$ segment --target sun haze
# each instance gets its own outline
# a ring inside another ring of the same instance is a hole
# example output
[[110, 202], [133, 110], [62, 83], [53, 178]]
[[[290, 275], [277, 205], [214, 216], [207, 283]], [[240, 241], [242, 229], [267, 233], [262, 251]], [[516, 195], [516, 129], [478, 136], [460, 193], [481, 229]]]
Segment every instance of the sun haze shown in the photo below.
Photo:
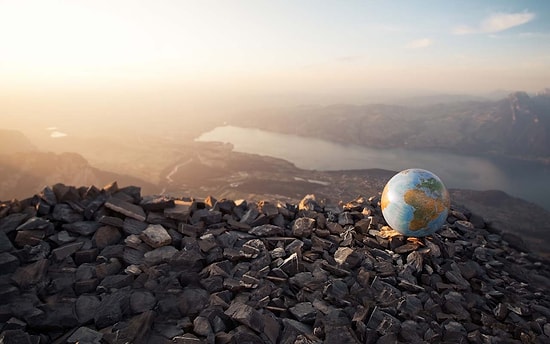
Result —
[[550, 37], [550, 4], [537, 1], [514, 2], [502, 1], [480, 2], [472, 1], [461, 2], [413, 1], [398, 3], [384, 3], [369, 1], [104, 1], [8, 1], [0, 1], [0, 81], [3, 88], [34, 85], [58, 87], [118, 85], [128, 87], [174, 83], [187, 88], [270, 92], [301, 91], [325, 92], [379, 88], [405, 89], [420, 88], [461, 92], [468, 91], [488, 91], [498, 88], [537, 90], [550, 78], [550, 45], [544, 44]]

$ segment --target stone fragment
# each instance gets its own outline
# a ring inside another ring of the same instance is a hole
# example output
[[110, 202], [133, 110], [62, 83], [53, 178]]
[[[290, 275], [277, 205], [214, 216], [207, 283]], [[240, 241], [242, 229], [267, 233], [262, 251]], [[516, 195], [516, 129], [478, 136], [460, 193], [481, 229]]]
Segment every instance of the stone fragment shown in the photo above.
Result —
[[74, 260], [77, 265], [79, 265], [85, 263], [90, 263], [96, 261], [99, 252], [97, 248], [90, 248], [92, 249], [80, 250], [74, 253]]
[[192, 208], [193, 202], [191, 202], [180, 200], [174, 200], [174, 207], [164, 208], [164, 215], [168, 218], [173, 219], [179, 221], [186, 221], [190, 216]]
[[14, 248], [10, 240], [6, 234], [2, 231], [0, 229], [0, 253], [4, 252], [8, 252], [14, 249]]
[[260, 313], [252, 307], [240, 302], [232, 302], [229, 308], [224, 313], [235, 320], [247, 326], [253, 330], [257, 332], [263, 332], [263, 326], [262, 317]]
[[145, 263], [149, 265], [156, 265], [162, 262], [168, 262], [174, 255], [178, 250], [172, 246], [162, 246], [151, 251], [147, 252], [143, 255]]
[[345, 265], [347, 268], [352, 269], [355, 267], [361, 262], [362, 258], [354, 249], [347, 247], [339, 247], [334, 254], [334, 258], [337, 263], [341, 265]]
[[84, 220], [83, 214], [79, 213], [66, 203], [60, 203], [55, 205], [52, 215], [53, 219], [57, 221], [61, 221], [67, 223], [82, 221]]
[[122, 228], [124, 225], [124, 220], [119, 217], [102, 215], [104, 216], [101, 216], [98, 222], [104, 225], [107, 225], [119, 228]]
[[257, 226], [252, 228], [247, 232], [250, 234], [255, 235], [261, 237], [276, 236], [280, 236], [284, 235], [284, 228], [282, 228], [278, 226], [269, 224], [264, 224], [266, 225]]
[[162, 225], [149, 225], [140, 235], [140, 239], [142, 240], [150, 246], [154, 248], [158, 248], [159, 247], [168, 245], [172, 242], [172, 238]]
[[296, 219], [292, 227], [292, 234], [297, 237], [309, 237], [312, 233], [316, 223], [315, 219], [305, 217], [301, 217], [301, 218]]
[[83, 245], [85, 243], [81, 242], [72, 242], [74, 243], [69, 243], [67, 244], [52, 250], [51, 253], [53, 257], [56, 261], [61, 261], [78, 251]]
[[313, 306], [311, 302], [301, 302], [290, 308], [289, 309], [290, 313], [299, 321], [303, 323], [312, 323], [315, 319], [317, 314], [317, 310]]
[[140, 206], [146, 211], [162, 211], [168, 208], [172, 208], [175, 206], [175, 202], [172, 198], [165, 196], [145, 196], [140, 203]]
[[100, 303], [94, 315], [94, 321], [97, 328], [101, 329], [114, 324], [121, 320], [124, 314], [126, 314], [129, 310], [129, 295], [124, 291], [120, 291], [112, 294], [104, 294]]
[[148, 225], [147, 223], [130, 218], [127, 217], [124, 221], [123, 228], [124, 233], [131, 235], [131, 234], [138, 235], [144, 230], [146, 229]]
[[0, 253], [0, 275], [12, 273], [12, 272], [16, 271], [20, 264], [18, 259], [14, 256], [12, 254], [8, 253], [4, 252], [6, 253]]
[[19, 287], [25, 289], [29, 287], [38, 283], [46, 277], [47, 270], [49, 266], [49, 261], [46, 259], [42, 259], [31, 264], [19, 267], [13, 274], [12, 279]]
[[151, 292], [147, 291], [136, 291], [131, 294], [129, 302], [130, 302], [130, 309], [132, 313], [141, 313], [153, 309], [157, 302], [156, 298]]
[[62, 225], [62, 227], [64, 230], [86, 236], [93, 234], [101, 225], [98, 223], [94, 221], [77, 221], [79, 222], [75, 222]]
[[119, 230], [115, 227], [111, 226], [103, 226], [98, 228], [95, 233], [92, 239], [98, 249], [102, 249], [108, 246], [118, 243], [121, 238], [121, 234]]
[[95, 331], [87, 327], [80, 327], [67, 339], [67, 343], [75, 343], [100, 344], [103, 337], [102, 333]]
[[125, 275], [113, 275], [107, 276], [102, 280], [98, 286], [98, 288], [102, 288], [99, 290], [103, 290], [107, 291], [111, 289], [112, 288], [118, 289], [131, 285], [134, 279], [132, 275], [128, 275], [124, 274]]
[[88, 324], [94, 319], [94, 315], [98, 308], [101, 302], [97, 296], [89, 295], [81, 295], [76, 299], [75, 306], [75, 310], [76, 314], [79, 324]]
[[116, 197], [110, 197], [105, 203], [105, 207], [131, 218], [135, 219], [139, 221], [145, 221], [146, 215], [142, 208], [140, 206], [121, 200]]

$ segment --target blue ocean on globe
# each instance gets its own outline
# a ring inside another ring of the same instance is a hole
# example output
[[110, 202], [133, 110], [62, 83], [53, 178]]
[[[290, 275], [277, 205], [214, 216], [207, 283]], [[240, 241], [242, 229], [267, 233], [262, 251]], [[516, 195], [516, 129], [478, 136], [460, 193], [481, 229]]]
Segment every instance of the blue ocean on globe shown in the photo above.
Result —
[[421, 237], [430, 235], [441, 228], [446, 221], [450, 206], [450, 200], [449, 193], [439, 177], [429, 171], [422, 169], [415, 168], [405, 170], [400, 172], [391, 178], [385, 186], [381, 198], [381, 207], [384, 218], [389, 226], [393, 229], [406, 236]]

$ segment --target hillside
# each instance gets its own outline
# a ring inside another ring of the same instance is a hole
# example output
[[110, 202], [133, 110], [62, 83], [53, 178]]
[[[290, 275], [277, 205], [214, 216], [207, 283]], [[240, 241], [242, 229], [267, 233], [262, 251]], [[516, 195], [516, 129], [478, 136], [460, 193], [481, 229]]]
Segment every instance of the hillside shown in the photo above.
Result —
[[132, 176], [104, 171], [90, 165], [85, 158], [76, 153], [63, 153], [59, 154], [34, 151], [6, 154], [0, 154], [0, 200], [8, 200], [14, 198], [20, 199], [26, 195], [33, 194], [47, 185], [52, 185], [58, 183], [64, 183], [78, 185], [105, 185], [114, 180], [127, 184], [140, 184], [148, 192], [159, 192], [155, 185]]
[[550, 271], [547, 262], [506, 239], [498, 229], [486, 226], [484, 219], [464, 208], [453, 208], [443, 228], [431, 236], [417, 239], [404, 237], [385, 226], [377, 197], [361, 198], [338, 204], [321, 202], [309, 194], [297, 204], [264, 201], [254, 202], [212, 198], [197, 199], [142, 195], [137, 186], [119, 188], [116, 183], [102, 189], [86, 186], [78, 188], [58, 184], [20, 202], [0, 203], [0, 340], [5, 343], [289, 343], [503, 342], [510, 343], [542, 343], [550, 341], [550, 327], [546, 320], [550, 315]]
[[491, 100], [433, 104], [423, 106], [387, 105], [382, 104], [360, 105], [305, 106], [290, 108], [268, 109], [259, 112], [242, 114], [227, 120], [229, 124], [309, 137], [313, 137], [337, 142], [350, 143], [372, 147], [383, 148], [405, 147], [410, 148], [446, 150], [472, 154], [494, 154], [516, 158], [550, 161], [550, 94], [546, 92], [531, 96], [523, 92], [514, 92], [504, 99], [496, 101]]

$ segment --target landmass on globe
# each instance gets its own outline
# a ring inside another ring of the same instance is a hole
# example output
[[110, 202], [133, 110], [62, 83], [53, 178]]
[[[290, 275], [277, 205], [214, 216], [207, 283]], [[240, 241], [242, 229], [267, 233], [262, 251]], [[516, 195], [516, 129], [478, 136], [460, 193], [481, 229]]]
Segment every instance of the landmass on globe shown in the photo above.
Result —
[[450, 197], [446, 188], [438, 176], [429, 171], [421, 169], [415, 168], [405, 170], [400, 172], [390, 179], [384, 188], [381, 199], [381, 207], [384, 218], [390, 227], [404, 235], [418, 237], [430, 235], [442, 227], [445, 222], [450, 206]]

